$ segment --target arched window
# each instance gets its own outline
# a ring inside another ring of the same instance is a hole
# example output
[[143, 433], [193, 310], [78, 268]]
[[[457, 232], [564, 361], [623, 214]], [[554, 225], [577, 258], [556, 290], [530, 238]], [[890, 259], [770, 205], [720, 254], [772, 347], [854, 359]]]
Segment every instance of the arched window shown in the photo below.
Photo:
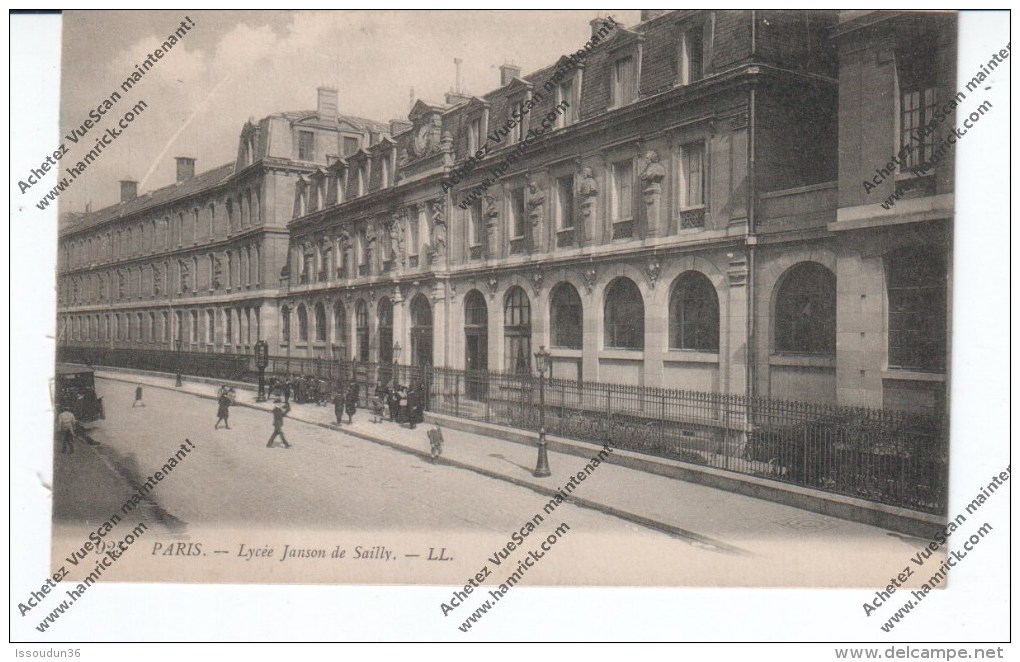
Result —
[[644, 309], [642, 296], [636, 284], [627, 277], [619, 277], [606, 288], [604, 310], [605, 347], [620, 349], [644, 349]]
[[155, 313], [149, 311], [148, 316], [148, 327], [147, 340], [150, 342], [154, 342], [156, 339], [155, 330], [156, 324], [156, 320]]
[[325, 342], [327, 334], [327, 319], [324, 304], [320, 302], [315, 305], [315, 338], [316, 342]]
[[291, 330], [290, 309], [287, 305], [281, 308], [281, 319], [282, 333], [281, 333], [283, 342], [290, 343]]
[[346, 359], [349, 349], [349, 345], [346, 308], [342, 302], [338, 301], [334, 304], [334, 319], [335, 327], [334, 336], [340, 358]]
[[674, 284], [669, 303], [669, 348], [674, 349], [694, 350], [716, 353], [719, 349], [719, 304], [715, 288], [706, 276], [698, 272], [688, 271], [677, 278]]
[[387, 297], [383, 297], [379, 302], [377, 307], [378, 327], [379, 353], [378, 360], [381, 365], [388, 365], [393, 363], [393, 309], [391, 300]]
[[359, 300], [356, 305], [356, 328], [357, 350], [357, 360], [364, 362], [369, 361], [369, 323], [367, 303], [363, 300]]
[[300, 305], [297, 310], [298, 326], [298, 342], [308, 342], [308, 320], [307, 311], [304, 305]]
[[888, 363], [890, 367], [928, 371], [944, 371], [946, 360], [947, 295], [946, 291], [947, 271], [943, 247], [915, 247], [896, 251], [886, 256], [885, 263], [889, 314], [888, 345]]
[[515, 286], [509, 289], [506, 295], [504, 305], [504, 368], [507, 373], [529, 374], [531, 369], [531, 335], [530, 302], [527, 295], [522, 288]]
[[410, 306], [411, 322], [411, 364], [416, 366], [427, 365], [432, 365], [433, 359], [433, 323], [431, 307], [426, 296], [419, 293], [413, 299]]
[[550, 303], [551, 335], [551, 343], [553, 347], [581, 349], [583, 337], [583, 310], [581, 301], [576, 289], [569, 283], [564, 282], [557, 285], [552, 291]]
[[815, 262], [802, 262], [790, 268], [782, 277], [776, 297], [775, 320], [776, 337], [775, 348], [777, 352], [816, 354], [834, 354], [836, 341], [836, 277], [829, 269]]
[[171, 327], [169, 316], [169, 313], [164, 311], [161, 316], [162, 320], [162, 341], [166, 343], [170, 343]]
[[[465, 366], [468, 371], [483, 371], [488, 369], [487, 355], [488, 343], [487, 307], [483, 295], [477, 290], [472, 290], [465, 297], [464, 303], [465, 325]], [[484, 400], [487, 396], [487, 378], [468, 377], [465, 384], [466, 396], [473, 400]]]

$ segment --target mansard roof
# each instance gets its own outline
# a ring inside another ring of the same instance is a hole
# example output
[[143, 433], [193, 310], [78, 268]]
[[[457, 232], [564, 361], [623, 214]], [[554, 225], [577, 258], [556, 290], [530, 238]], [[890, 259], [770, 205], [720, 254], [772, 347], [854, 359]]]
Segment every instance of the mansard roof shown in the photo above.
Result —
[[74, 232], [104, 224], [104, 223], [182, 200], [224, 183], [234, 174], [235, 162], [225, 164], [187, 179], [138, 196], [125, 202], [119, 202], [90, 214], [85, 214], [75, 223], [63, 229], [61, 234]]

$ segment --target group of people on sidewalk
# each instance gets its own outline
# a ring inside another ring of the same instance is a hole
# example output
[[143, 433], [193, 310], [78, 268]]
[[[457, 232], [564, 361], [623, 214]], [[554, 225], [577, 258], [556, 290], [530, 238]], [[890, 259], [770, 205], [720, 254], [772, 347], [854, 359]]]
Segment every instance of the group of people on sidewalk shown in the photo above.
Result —
[[289, 403], [292, 397], [297, 404], [311, 403], [321, 407], [329, 403], [329, 386], [326, 380], [308, 375], [298, 376], [288, 374], [281, 377], [271, 376], [268, 383], [268, 397], [273, 398], [282, 398], [285, 403]]
[[377, 423], [383, 421], [388, 416], [390, 422], [395, 422], [399, 424], [407, 423], [410, 429], [415, 429], [418, 424], [424, 422], [425, 393], [424, 385], [419, 383], [411, 387], [393, 383], [389, 386], [379, 383], [370, 402], [373, 413], [373, 422]]

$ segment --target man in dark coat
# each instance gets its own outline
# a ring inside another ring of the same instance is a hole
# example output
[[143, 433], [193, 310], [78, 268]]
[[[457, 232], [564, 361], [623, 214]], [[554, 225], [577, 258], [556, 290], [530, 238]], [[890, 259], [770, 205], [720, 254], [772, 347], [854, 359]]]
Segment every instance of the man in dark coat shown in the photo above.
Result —
[[291, 408], [289, 403], [285, 403], [283, 407], [277, 406], [272, 409], [274, 431], [267, 444], [267, 448], [273, 447], [275, 439], [279, 436], [284, 447], [289, 449], [291, 446], [287, 441], [282, 429], [283, 428], [284, 418], [289, 412]]
[[407, 415], [410, 429], [415, 429], [416, 425], [424, 421], [423, 415], [424, 399], [423, 387], [419, 384], [412, 388], [408, 395], [408, 411]]
[[221, 389], [217, 399], [218, 401], [218, 405], [217, 420], [214, 426], [214, 429], [218, 429], [219, 424], [222, 420], [226, 429], [230, 430], [229, 423], [229, 409], [232, 403], [230, 395], [228, 391], [224, 389]]
[[342, 386], [335, 391], [332, 401], [334, 406], [334, 413], [337, 425], [339, 426], [342, 422], [346, 397]]
[[399, 393], [400, 386], [394, 382], [387, 390], [387, 403], [390, 421], [393, 422], [397, 420], [399, 412], [399, 402], [400, 398]]
[[352, 422], [353, 416], [357, 409], [358, 395], [358, 388], [356, 383], [351, 383], [348, 387], [345, 400], [345, 410], [348, 416], [350, 425]]

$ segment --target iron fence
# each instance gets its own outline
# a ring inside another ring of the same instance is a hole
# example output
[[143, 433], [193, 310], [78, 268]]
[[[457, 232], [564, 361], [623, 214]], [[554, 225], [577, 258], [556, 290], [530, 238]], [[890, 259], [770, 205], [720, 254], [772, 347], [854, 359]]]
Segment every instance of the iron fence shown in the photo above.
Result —
[[[937, 514], [947, 512], [948, 427], [945, 414], [928, 415], [714, 393], [574, 380], [548, 379], [545, 388], [545, 424], [548, 434], [598, 443], [612, 443], [614, 447]], [[361, 406], [365, 406], [378, 384], [424, 385], [428, 411], [532, 431], [538, 431], [539, 384], [537, 376], [423, 366], [271, 356], [266, 376], [320, 382], [328, 391], [356, 383]], [[179, 369], [185, 374], [252, 382], [258, 379], [253, 356], [170, 350], [63, 346], [58, 349], [58, 360], [168, 372]]]

